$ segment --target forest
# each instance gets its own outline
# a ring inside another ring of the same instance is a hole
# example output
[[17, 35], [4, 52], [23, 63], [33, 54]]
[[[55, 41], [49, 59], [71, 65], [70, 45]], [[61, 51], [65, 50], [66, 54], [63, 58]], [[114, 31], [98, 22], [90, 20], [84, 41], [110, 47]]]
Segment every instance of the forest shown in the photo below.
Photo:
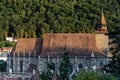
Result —
[[108, 30], [109, 33], [111, 34], [115, 33], [119, 34], [120, 32], [120, 0], [0, 0], [0, 41], [4, 40], [6, 36], [17, 38], [34, 38], [43, 37], [41, 36], [45, 33], [94, 33], [100, 17], [101, 12], [102, 8], [106, 19]]

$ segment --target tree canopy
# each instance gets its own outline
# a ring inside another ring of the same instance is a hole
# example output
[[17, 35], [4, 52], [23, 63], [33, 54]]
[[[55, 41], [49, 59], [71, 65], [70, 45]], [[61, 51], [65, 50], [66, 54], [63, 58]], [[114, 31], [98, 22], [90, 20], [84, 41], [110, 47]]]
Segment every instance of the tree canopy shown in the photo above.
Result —
[[0, 60], [0, 72], [6, 72], [7, 64], [7, 62], [2, 60]]
[[26, 38], [30, 38], [41, 37], [43, 33], [90, 33], [95, 31], [95, 28], [99, 21], [99, 17], [101, 12], [101, 8], [102, 10], [103, 8], [106, 19], [109, 32], [110, 33], [114, 33], [112, 32], [119, 33], [120, 33], [120, 1], [118, 0], [0, 0], [0, 40], [4, 39], [6, 36], [10, 36], [18, 38], [24, 37]]
[[120, 36], [118, 35], [116, 35], [113, 40], [112, 42], [114, 45], [113, 46], [110, 50], [112, 51], [112, 55], [113, 55], [111, 58], [110, 62], [106, 65], [104, 66], [103, 71], [104, 69], [107, 73], [111, 73], [116, 76], [119, 77], [119, 80], [120, 78], [119, 74], [120, 76], [120, 66], [119, 68], [120, 64]]
[[65, 51], [61, 58], [60, 63], [59, 71], [60, 73], [58, 77], [58, 80], [69, 80], [70, 70], [70, 61], [68, 55], [69, 52], [65, 50]]
[[78, 75], [75, 76], [73, 80], [119, 80], [118, 77], [116, 77], [111, 74], [103, 73], [99, 72], [87, 71], [87, 72], [85, 70], [81, 71]]

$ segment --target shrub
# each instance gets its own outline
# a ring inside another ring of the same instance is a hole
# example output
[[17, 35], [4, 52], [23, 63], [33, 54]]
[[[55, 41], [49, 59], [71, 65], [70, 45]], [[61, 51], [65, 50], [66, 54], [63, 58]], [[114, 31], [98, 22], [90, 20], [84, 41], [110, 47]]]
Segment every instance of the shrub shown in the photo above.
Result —
[[88, 71], [87, 72], [83, 70], [84, 71], [82, 71], [77, 75], [74, 77], [74, 80], [118, 80], [118, 78], [110, 74], [98, 72]]
[[14, 41], [10, 42], [11, 41], [5, 41], [5, 47], [12, 47], [16, 44], [15, 43]]

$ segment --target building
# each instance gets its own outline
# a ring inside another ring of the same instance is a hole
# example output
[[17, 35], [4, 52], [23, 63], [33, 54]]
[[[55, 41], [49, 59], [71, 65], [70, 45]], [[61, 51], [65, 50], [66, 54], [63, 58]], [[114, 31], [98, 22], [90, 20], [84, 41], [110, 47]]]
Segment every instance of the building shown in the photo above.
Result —
[[8, 57], [8, 61], [7, 63], [8, 65], [7, 70], [12, 69], [13, 72], [26, 72], [39, 71], [44, 70], [42, 71], [47, 71], [46, 67], [46, 62], [50, 60], [55, 64], [55, 68], [54, 72], [59, 72], [58, 70], [59, 66], [59, 62], [60, 56], [64, 53], [65, 49], [69, 52], [68, 54], [70, 58], [70, 62], [72, 65], [72, 69], [80, 68], [78, 69], [87, 68], [95, 68], [100, 69], [103, 65], [107, 64], [108, 46], [108, 41], [107, 28], [105, 18], [103, 12], [102, 12], [99, 23], [97, 29], [95, 33], [88, 34], [74, 33], [50, 33], [44, 34], [43, 38], [42, 39], [36, 38], [21, 38], [17, 40], [17, 42], [12, 51], [9, 55]]
[[10, 53], [12, 51], [12, 47], [2, 47], [4, 48], [0, 48], [0, 60], [2, 60], [7, 61], [7, 57], [8, 53]]
[[15, 39], [12, 37], [6, 37], [6, 41], [8, 41], [13, 42], [11, 41], [17, 42], [17, 39]]

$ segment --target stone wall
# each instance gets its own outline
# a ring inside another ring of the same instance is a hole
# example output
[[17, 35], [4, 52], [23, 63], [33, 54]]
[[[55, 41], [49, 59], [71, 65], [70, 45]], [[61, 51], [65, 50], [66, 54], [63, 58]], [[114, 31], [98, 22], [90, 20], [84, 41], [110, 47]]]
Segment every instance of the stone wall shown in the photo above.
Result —
[[[38, 59], [36, 58], [30, 58], [30, 60], [27, 56], [27, 58], [20, 57], [20, 58], [17, 57], [13, 58], [15, 57], [10, 57], [8, 61], [7, 67], [7, 71], [9, 71], [9, 69], [12, 69], [12, 72], [16, 72], [14, 73], [18, 72], [17, 73], [21, 72], [26, 72], [28, 69], [30, 64], [34, 64], [37, 65], [38, 63]], [[22, 71], [21, 70], [21, 66], [20, 68], [21, 64], [22, 62]], [[13, 68], [12, 66], [13, 64]]]
[[[47, 71], [47, 66], [46, 62], [48, 61], [48, 58], [30, 58], [30, 61], [29, 58], [18, 58], [20, 59], [16, 58], [15, 59], [13, 58], [12, 57], [10, 61], [9, 59], [9, 63], [8, 67], [9, 67], [7, 71], [9, 71], [10, 68], [11, 70], [11, 65], [12, 65], [11, 61], [13, 61], [13, 72], [16, 73], [16, 72], [19, 73], [21, 69], [20, 68], [20, 61], [24, 62], [23, 63], [23, 67], [22, 65], [23, 71], [24, 72], [26, 72], [28, 70], [30, 62], [31, 63], [37, 65], [38, 70], [41, 71]], [[72, 65], [72, 69], [76, 68], [74, 67], [79, 67], [77, 68], [81, 67], [78, 65], [82, 64], [82, 69], [86, 67], [91, 68], [92, 68], [92, 66], [96, 65], [97, 68], [101, 68], [103, 65], [107, 64], [106, 58], [94, 58], [86, 57], [88, 58], [84, 57], [80, 57], [78, 58], [76, 57], [72, 57], [74, 58], [70, 58], [70, 62]], [[56, 58], [58, 57], [54, 58], [51, 58], [51, 60], [55, 65], [55, 71], [58, 75], [59, 73], [59, 68], [60, 62], [60, 58]]]
[[[97, 69], [101, 69], [99, 68], [103, 67], [103, 65], [107, 64], [107, 59], [105, 58], [91, 58], [89, 57], [85, 58], [81, 57], [77, 58], [73, 57], [75, 58], [70, 58], [70, 63], [71, 63], [73, 68], [71, 69], [75, 69], [75, 67], [79, 67], [77, 68], [81, 67], [79, 66], [81, 62], [82, 66], [82, 69], [86, 67], [90, 68], [91, 70], [93, 66], [96, 66]], [[48, 59], [46, 58], [41, 58], [39, 62], [41, 64], [38, 65], [40, 70], [45, 71], [47, 71], [47, 67], [46, 63]], [[55, 72], [59, 73], [59, 69], [60, 61], [56, 58], [51, 58], [51, 61], [55, 63]], [[60, 59], [60, 58], [59, 57], [59, 59]]]
[[108, 52], [108, 35], [102, 34], [96, 34], [95, 38], [96, 40], [96, 44], [97, 48], [102, 50], [103, 52], [107, 54]]

